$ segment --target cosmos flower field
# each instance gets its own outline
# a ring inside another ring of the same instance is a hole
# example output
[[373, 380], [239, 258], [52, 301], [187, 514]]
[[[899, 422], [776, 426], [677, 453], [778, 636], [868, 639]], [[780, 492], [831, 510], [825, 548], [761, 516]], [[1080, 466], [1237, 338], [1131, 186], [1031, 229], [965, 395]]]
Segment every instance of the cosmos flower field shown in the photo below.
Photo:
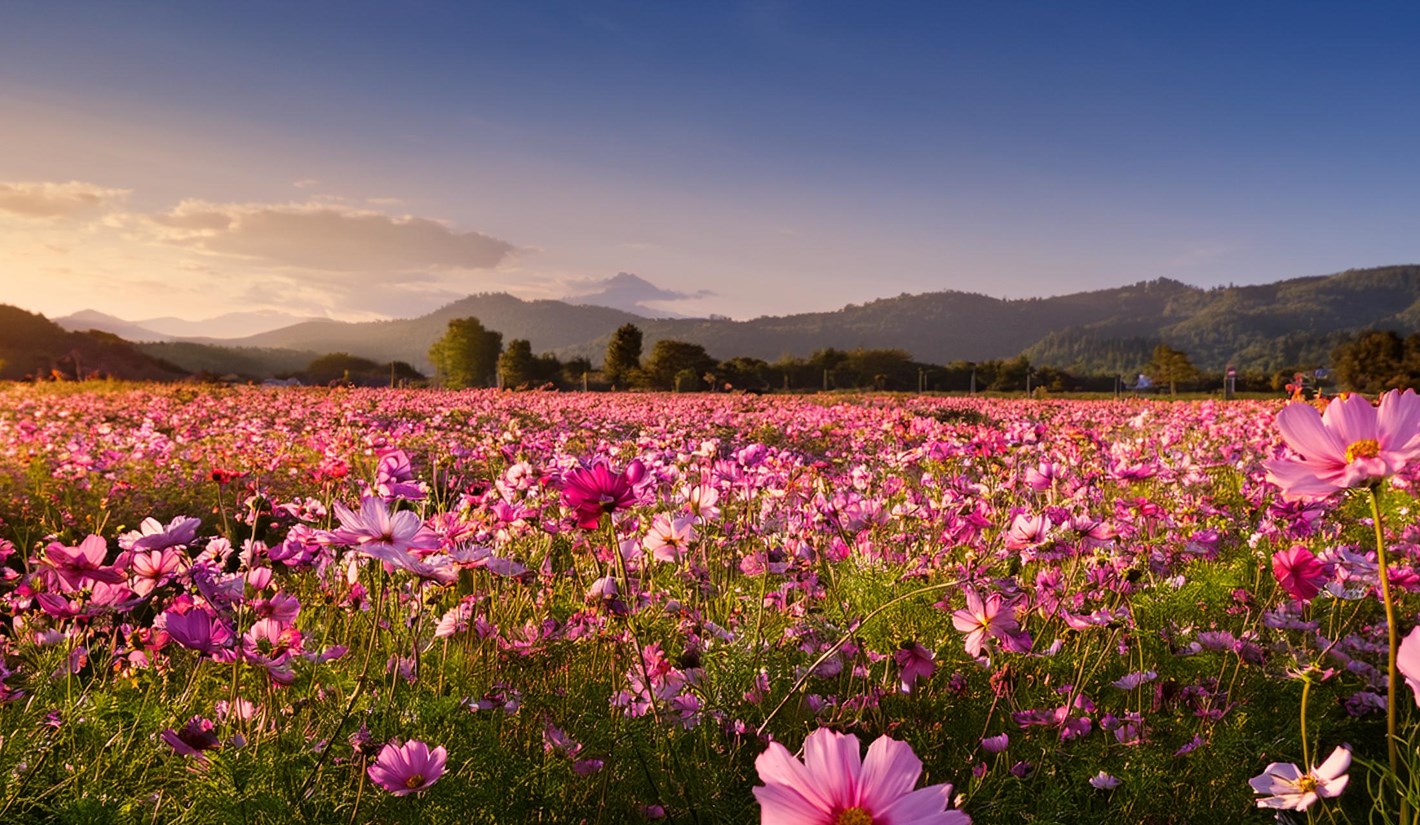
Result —
[[[727, 822], [790, 822], [759, 802], [811, 738], [857, 756], [854, 734], [873, 760], [892, 752], [902, 791], [948, 783], [931, 819], [856, 808], [804, 814], [801, 823], [1272, 822], [1249, 780], [1277, 762], [1316, 767], [1343, 745], [1354, 755], [1347, 787], [1330, 761], [1321, 797], [1294, 821], [1367, 820], [1373, 773], [1386, 762], [1387, 634], [1369, 498], [1353, 493], [1286, 501], [1262, 464], [1292, 455], [1274, 423], [1282, 402], [1051, 401], [875, 396], [809, 397], [17, 385], [0, 392], [0, 822]], [[1420, 537], [1409, 466], [1377, 486], [1399, 630], [1414, 626]], [[1402, 733], [1416, 714], [1408, 689], [1396, 701]]]

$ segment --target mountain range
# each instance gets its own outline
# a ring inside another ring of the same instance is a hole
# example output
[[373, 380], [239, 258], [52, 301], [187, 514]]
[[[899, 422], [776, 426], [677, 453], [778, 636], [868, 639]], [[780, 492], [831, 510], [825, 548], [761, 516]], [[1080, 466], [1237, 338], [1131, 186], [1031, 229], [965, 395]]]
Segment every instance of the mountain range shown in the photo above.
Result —
[[[806, 356], [819, 349], [890, 348], [906, 350], [919, 362], [977, 361], [1026, 355], [1033, 363], [1087, 372], [1129, 372], [1146, 363], [1155, 345], [1163, 342], [1187, 353], [1198, 367], [1218, 371], [1227, 366], [1264, 371], [1325, 364], [1334, 345], [1364, 328], [1393, 329], [1404, 334], [1420, 331], [1420, 265], [1400, 265], [1284, 280], [1268, 284], [1205, 289], [1166, 279], [1045, 298], [1001, 299], [957, 290], [886, 298], [833, 311], [748, 319], [648, 318], [618, 309], [549, 300], [525, 300], [503, 293], [471, 295], [418, 318], [360, 323], [308, 319], [238, 338], [222, 338], [208, 321], [205, 337], [166, 335], [142, 346], [143, 352], [189, 369], [220, 369], [222, 353], [242, 358], [244, 375], [265, 365], [268, 373], [315, 353], [343, 352], [383, 362], [399, 360], [428, 371], [427, 351], [453, 318], [472, 316], [510, 340], [527, 338], [536, 352], [551, 352], [563, 358], [583, 356], [598, 364], [613, 330], [626, 323], [641, 328], [647, 353], [658, 340], [672, 339], [701, 344], [717, 359], [744, 355], [771, 361], [785, 355]], [[133, 325], [154, 333], [152, 321], [131, 323], [97, 313], [81, 313], [61, 320], [71, 328], [93, 328], [134, 337]], [[170, 322], [163, 329], [181, 331]]]

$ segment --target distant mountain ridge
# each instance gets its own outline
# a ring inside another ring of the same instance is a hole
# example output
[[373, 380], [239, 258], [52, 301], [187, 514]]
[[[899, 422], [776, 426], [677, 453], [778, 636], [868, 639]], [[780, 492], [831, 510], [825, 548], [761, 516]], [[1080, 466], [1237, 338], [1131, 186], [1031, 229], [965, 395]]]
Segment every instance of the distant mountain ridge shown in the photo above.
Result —
[[69, 331], [86, 331], [92, 329], [110, 333], [133, 342], [155, 342], [202, 337], [217, 339], [241, 338], [286, 327], [312, 319], [272, 310], [227, 313], [211, 318], [196, 321], [167, 316], [131, 322], [111, 315], [93, 310], [85, 310], [53, 320]]
[[746, 356], [772, 361], [784, 355], [806, 356], [819, 349], [901, 348], [921, 362], [977, 361], [1027, 355], [1033, 363], [1087, 372], [1127, 372], [1145, 363], [1155, 345], [1162, 342], [1187, 352], [1197, 366], [1214, 371], [1231, 366], [1269, 371], [1301, 364], [1324, 364], [1334, 344], [1365, 328], [1387, 328], [1406, 334], [1420, 331], [1420, 265], [1400, 265], [1297, 278], [1262, 285], [1205, 289], [1166, 279], [1052, 297], [1010, 300], [957, 291], [899, 295], [837, 310], [745, 320], [676, 318], [651, 319], [617, 309], [548, 300], [524, 300], [502, 293], [471, 295], [418, 318], [360, 323], [312, 320], [238, 339], [188, 338], [187, 342], [287, 352], [343, 352], [383, 362], [399, 359], [428, 371], [427, 351], [453, 318], [472, 316], [509, 339], [527, 338], [535, 351], [600, 362], [612, 331], [628, 322], [642, 329], [647, 354], [658, 340], [673, 339], [702, 344], [717, 359]]

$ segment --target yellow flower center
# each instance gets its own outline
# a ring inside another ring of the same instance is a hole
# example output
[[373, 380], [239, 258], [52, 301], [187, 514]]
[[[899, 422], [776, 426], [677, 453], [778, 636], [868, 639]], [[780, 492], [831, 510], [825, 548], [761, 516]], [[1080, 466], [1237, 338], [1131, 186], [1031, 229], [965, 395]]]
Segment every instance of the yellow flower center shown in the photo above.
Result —
[[413, 789], [417, 788], [425, 782], [422, 774], [416, 773], [408, 777], [405, 783], [406, 788]]
[[846, 809], [840, 812], [833, 822], [833, 825], [873, 825], [873, 819], [871, 814], [863, 808], [855, 806]]
[[1379, 455], [1380, 449], [1378, 441], [1374, 439], [1366, 439], [1354, 442], [1347, 447], [1345, 455], [1347, 463], [1352, 462], [1360, 458], [1375, 458]]
[[1299, 791], [1303, 793], [1315, 793], [1318, 789], [1319, 785], [1317, 779], [1310, 773], [1299, 778], [1296, 784]]

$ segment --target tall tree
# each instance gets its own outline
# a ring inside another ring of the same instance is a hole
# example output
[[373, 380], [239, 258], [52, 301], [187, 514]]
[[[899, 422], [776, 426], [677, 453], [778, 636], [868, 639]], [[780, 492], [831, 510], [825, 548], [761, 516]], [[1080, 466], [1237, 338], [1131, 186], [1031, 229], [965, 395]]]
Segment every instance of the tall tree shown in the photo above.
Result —
[[1369, 330], [1360, 333], [1353, 339], [1336, 347], [1332, 354], [1334, 372], [1341, 384], [1355, 391], [1366, 393], [1377, 393], [1386, 389], [1417, 385], [1419, 362], [1420, 336], [1413, 335], [1403, 340], [1398, 333], [1388, 330]]
[[1171, 347], [1160, 342], [1155, 348], [1147, 372], [1155, 382], [1168, 382], [1171, 396], [1176, 395], [1178, 383], [1184, 383], [1197, 380], [1199, 374], [1186, 353]]
[[[680, 389], [698, 389], [700, 377], [714, 370], [717, 364], [702, 345], [672, 340], [661, 340], [656, 343], [642, 371], [644, 383], [650, 388], [663, 390]], [[677, 376], [680, 376], [679, 387], [677, 387]]]
[[537, 363], [533, 355], [530, 342], [524, 339], [512, 339], [498, 359], [498, 370], [502, 386], [506, 388], [515, 388], [535, 380]]
[[445, 387], [453, 389], [487, 386], [495, 374], [502, 347], [502, 333], [485, 329], [477, 318], [468, 317], [449, 320], [445, 334], [431, 346], [428, 355]]
[[641, 330], [633, 324], [628, 323], [618, 328], [613, 334], [608, 344], [603, 371], [607, 381], [614, 386], [625, 386], [635, 371], [639, 370], [643, 344], [643, 338]]

